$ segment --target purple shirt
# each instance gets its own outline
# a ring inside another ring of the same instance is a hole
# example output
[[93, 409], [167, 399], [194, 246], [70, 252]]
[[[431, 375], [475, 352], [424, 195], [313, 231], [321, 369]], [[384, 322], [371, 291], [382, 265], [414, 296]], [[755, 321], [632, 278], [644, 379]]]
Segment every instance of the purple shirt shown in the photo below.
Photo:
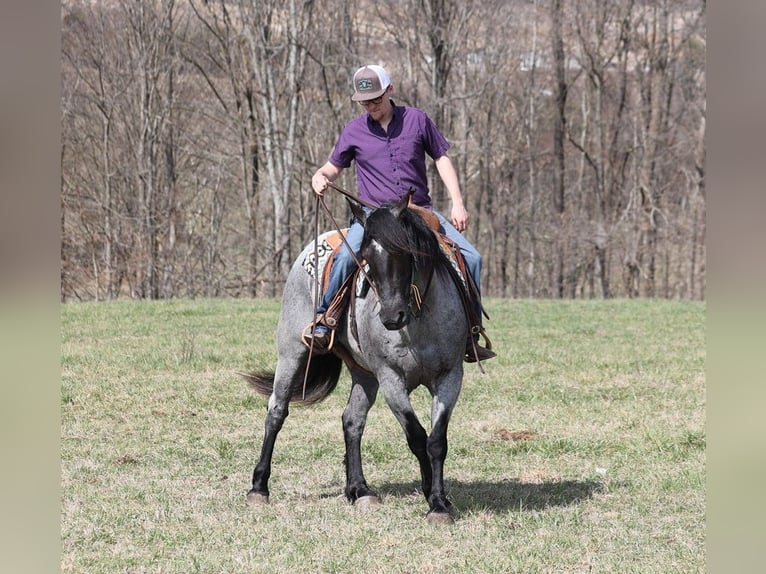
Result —
[[372, 120], [367, 112], [349, 122], [342, 131], [328, 161], [337, 167], [348, 168], [355, 161], [359, 194], [361, 198], [377, 205], [390, 201], [400, 200], [412, 186], [415, 190], [413, 200], [415, 204], [431, 208], [431, 202], [427, 183], [425, 154], [436, 160], [445, 154], [450, 145], [429, 117], [422, 111], [416, 108], [394, 105], [394, 115], [388, 127], [388, 132], [384, 131], [378, 122]]

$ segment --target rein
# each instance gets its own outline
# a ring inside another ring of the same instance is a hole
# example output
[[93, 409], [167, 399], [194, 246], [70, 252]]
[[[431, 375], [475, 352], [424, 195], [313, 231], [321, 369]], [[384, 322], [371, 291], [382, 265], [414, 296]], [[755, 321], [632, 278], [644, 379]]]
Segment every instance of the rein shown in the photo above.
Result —
[[[360, 261], [347, 242], [345, 236], [342, 232], [340, 226], [334, 217], [332, 213], [326, 204], [323, 197], [318, 196], [318, 201], [319, 203], [325, 211], [335, 227], [336, 230], [339, 234], [343, 243], [350, 253], [357, 267], [371, 286], [374, 292], [378, 295], [377, 290], [370, 279]], [[318, 231], [317, 229], [315, 239], [315, 247], [318, 239]], [[358, 198], [354, 200], [361, 202]]]
[[419, 287], [417, 283], [417, 275], [414, 264], [413, 265], [411, 283], [410, 287], [411, 291], [410, 304], [410, 311], [413, 317], [419, 317], [423, 308], [423, 300], [429, 291], [434, 272], [433, 266], [431, 266], [424, 288]]
[[372, 209], [379, 207], [358, 197], [333, 183], [328, 181], [328, 186], [332, 188], [340, 193], [349, 199], [359, 204]]
[[[319, 225], [319, 206], [322, 198], [317, 195], [315, 208], [314, 227], [314, 262], [318, 261], [318, 247]], [[309, 348], [309, 354], [303, 380], [302, 391], [302, 400], [305, 400], [305, 394], [306, 388], [314, 345], [314, 340], [312, 336]], [[314, 309], [318, 308], [318, 303], [320, 287], [319, 273], [315, 273], [314, 290]], [[316, 313], [312, 326], [312, 333], [316, 326]]]
[[[367, 274], [363, 266], [347, 242], [339, 224], [326, 204], [323, 196], [317, 195], [314, 216], [314, 260], [318, 261], [319, 216], [320, 205], [332, 222], [342, 241], [351, 255], [357, 267], [373, 290], [373, 291], [379, 298], [379, 294], [375, 286]], [[351, 200], [361, 205], [375, 209], [376, 206], [357, 197], [331, 182], [328, 182], [328, 186], [346, 196], [347, 200]], [[313, 353], [314, 341], [312, 336], [309, 348], [309, 354], [303, 381], [302, 392], [302, 397], [305, 401], [305, 394], [311, 360]], [[315, 272], [314, 283], [314, 309], [318, 308], [320, 287], [320, 281], [319, 274]], [[316, 314], [312, 326], [312, 333], [316, 326]]]

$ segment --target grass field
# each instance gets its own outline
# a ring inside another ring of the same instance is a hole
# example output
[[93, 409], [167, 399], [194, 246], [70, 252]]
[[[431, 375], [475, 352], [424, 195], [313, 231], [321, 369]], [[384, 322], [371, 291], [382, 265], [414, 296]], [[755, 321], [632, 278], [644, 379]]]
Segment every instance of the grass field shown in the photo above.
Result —
[[[445, 486], [460, 515], [452, 527], [427, 524], [415, 458], [408, 451], [401, 431], [381, 397], [371, 412], [362, 448], [368, 482], [382, 494], [383, 505], [365, 512], [345, 502], [341, 416], [350, 383], [346, 372], [333, 396], [315, 407], [293, 407], [278, 440], [271, 483], [271, 505], [254, 511], [244, 504], [261, 441], [266, 400], [254, 395], [233, 370], [272, 369], [276, 359], [274, 332], [280, 302], [269, 300], [217, 300], [68, 304], [62, 306], [61, 456], [62, 494], [61, 504], [62, 572], [95, 573], [576, 573], [689, 573], [705, 571], [705, 305], [700, 303], [638, 300], [604, 301], [526, 301], [493, 299], [485, 302], [492, 319], [487, 328], [500, 357], [485, 363], [486, 375], [469, 364], [451, 426]], [[428, 394], [419, 390], [412, 397], [424, 425], [428, 426]]]

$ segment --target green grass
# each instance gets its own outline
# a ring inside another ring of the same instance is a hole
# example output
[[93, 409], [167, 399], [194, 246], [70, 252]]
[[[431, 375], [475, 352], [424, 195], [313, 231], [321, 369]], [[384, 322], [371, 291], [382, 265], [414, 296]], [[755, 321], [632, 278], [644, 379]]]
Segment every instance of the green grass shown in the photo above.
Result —
[[[345, 371], [337, 392], [316, 407], [293, 407], [278, 440], [271, 483], [272, 505], [253, 511], [244, 502], [261, 443], [265, 406], [232, 371], [272, 369], [276, 359], [274, 334], [280, 302], [269, 300], [203, 300], [193, 301], [88, 303], [62, 305], [61, 457], [62, 461], [62, 572], [90, 573], [336, 573], [516, 572], [521, 573], [688, 573], [705, 571], [705, 305], [700, 303], [636, 300], [575, 302], [488, 300], [488, 331], [499, 358], [485, 363], [486, 375], [467, 365], [463, 390], [450, 427], [445, 487], [461, 514], [453, 527], [428, 525], [416, 465], [401, 431], [381, 397], [371, 412], [363, 444], [367, 481], [383, 495], [383, 506], [365, 513], [344, 500], [343, 441], [340, 420], [350, 383]], [[428, 393], [418, 389], [412, 398], [424, 424], [428, 425]]]

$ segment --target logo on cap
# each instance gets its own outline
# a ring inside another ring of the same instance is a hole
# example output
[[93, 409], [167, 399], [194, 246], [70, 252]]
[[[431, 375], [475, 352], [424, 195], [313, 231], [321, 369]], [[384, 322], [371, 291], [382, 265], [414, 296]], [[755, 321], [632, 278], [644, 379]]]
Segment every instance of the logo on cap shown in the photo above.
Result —
[[373, 85], [373, 83], [371, 79], [362, 79], [360, 80], [359, 80], [357, 85], [359, 90], [367, 90], [372, 89]]

